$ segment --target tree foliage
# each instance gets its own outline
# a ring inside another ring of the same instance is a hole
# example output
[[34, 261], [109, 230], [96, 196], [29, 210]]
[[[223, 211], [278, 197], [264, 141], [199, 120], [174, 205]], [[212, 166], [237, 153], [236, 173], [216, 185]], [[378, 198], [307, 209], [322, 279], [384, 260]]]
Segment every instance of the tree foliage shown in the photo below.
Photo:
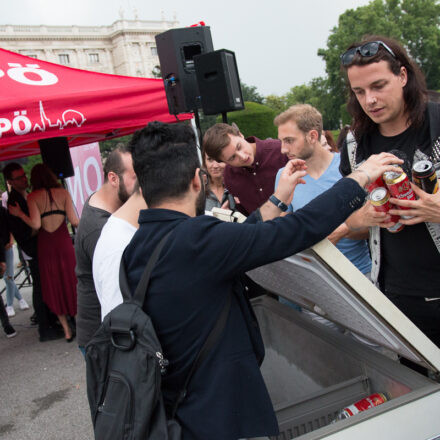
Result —
[[[261, 139], [272, 138], [277, 138], [277, 130], [273, 123], [273, 120], [276, 114], [275, 114], [274, 110], [265, 105], [253, 102], [245, 102], [245, 109], [238, 111], [227, 113], [229, 123], [236, 123], [242, 133], [246, 136], [255, 136]], [[221, 117], [217, 117], [216, 122], [221, 122]]]
[[110, 139], [103, 141], [99, 142], [99, 145], [101, 156], [102, 161], [104, 161], [107, 157], [111, 151], [112, 151], [116, 148], [118, 144], [122, 143], [126, 145], [130, 142], [132, 135], [127, 135], [121, 137]]
[[410, 55], [420, 66], [426, 77], [428, 88], [433, 89], [440, 89], [440, 30], [440, 6], [438, 0], [375, 0], [365, 6], [348, 10], [339, 17], [338, 26], [333, 28], [327, 42], [327, 48], [318, 50], [318, 55], [325, 60], [328, 85], [328, 90], [333, 98], [328, 109], [342, 118], [341, 109], [347, 99], [347, 92], [345, 80], [340, 68], [340, 56], [352, 42], [361, 40], [364, 35], [382, 35], [394, 38], [402, 43]]
[[256, 87], [254, 86], [249, 86], [245, 84], [241, 82], [240, 81], [243, 98], [243, 101], [251, 102], [255, 102], [261, 104], [263, 104], [264, 100], [264, 97], [258, 92]]
[[312, 105], [320, 111], [323, 116], [323, 123], [325, 128], [337, 128], [339, 124], [339, 112], [331, 111], [333, 106], [333, 100], [328, 85], [328, 81], [323, 78], [319, 77], [314, 79], [306, 85], [302, 85], [291, 88], [289, 92], [282, 96], [270, 95], [266, 97], [265, 104], [274, 110], [276, 114], [278, 114], [295, 104], [300, 104], [304, 103]]
[[[30, 181], [30, 176], [33, 166], [39, 163], [42, 163], [42, 158], [40, 154], [30, 156], [23, 158], [7, 161], [1, 164], [1, 170], [10, 162], [18, 162], [22, 167], [28, 177], [28, 181]], [[3, 172], [0, 181], [0, 191], [3, 192], [7, 189], [6, 188]]]

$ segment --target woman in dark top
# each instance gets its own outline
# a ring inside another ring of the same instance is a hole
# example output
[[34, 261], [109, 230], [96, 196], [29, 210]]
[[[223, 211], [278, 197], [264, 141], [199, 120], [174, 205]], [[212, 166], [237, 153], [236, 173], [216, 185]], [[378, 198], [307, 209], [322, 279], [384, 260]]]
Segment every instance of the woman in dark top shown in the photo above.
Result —
[[27, 201], [30, 216], [25, 215], [19, 207], [10, 206], [10, 213], [19, 217], [31, 227], [38, 230], [38, 258], [43, 298], [48, 307], [57, 315], [63, 327], [67, 342], [72, 342], [74, 334], [67, 321], [67, 315], [76, 317], [76, 294], [75, 257], [72, 242], [66, 224], [66, 217], [75, 228], [79, 222], [69, 193], [59, 184], [55, 175], [45, 164], [37, 164], [31, 169], [31, 183], [33, 190], [28, 196]]

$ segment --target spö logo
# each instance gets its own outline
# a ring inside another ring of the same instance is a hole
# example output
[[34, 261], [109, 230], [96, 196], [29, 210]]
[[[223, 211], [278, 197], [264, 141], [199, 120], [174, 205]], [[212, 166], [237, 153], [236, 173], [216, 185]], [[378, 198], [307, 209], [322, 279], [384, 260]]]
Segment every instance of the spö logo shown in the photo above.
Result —
[[[6, 71], [6, 75], [13, 80], [22, 84], [34, 86], [49, 86], [58, 83], [58, 77], [54, 74], [46, 70], [40, 68], [38, 64], [25, 64], [25, 66], [18, 63], [8, 63], [9, 68]], [[0, 68], [0, 78], [5, 77], [5, 71]]]

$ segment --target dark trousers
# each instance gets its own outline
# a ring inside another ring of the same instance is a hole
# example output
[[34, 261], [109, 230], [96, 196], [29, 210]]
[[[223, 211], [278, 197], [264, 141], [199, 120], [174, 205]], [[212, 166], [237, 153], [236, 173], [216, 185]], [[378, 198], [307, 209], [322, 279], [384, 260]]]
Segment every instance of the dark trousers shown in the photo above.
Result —
[[3, 328], [4, 328], [9, 325], [10, 325], [9, 319], [7, 314], [3, 300], [1, 294], [0, 296], [0, 321]]
[[434, 343], [440, 348], [440, 300], [426, 301], [424, 297], [399, 295], [388, 292], [385, 292], [386, 296]]
[[40, 276], [39, 272], [38, 261], [34, 258], [28, 261], [32, 277], [33, 287], [32, 300], [38, 323], [38, 327], [40, 335], [50, 328], [53, 323], [54, 319], [49, 309], [43, 300], [40, 281]]
[[[440, 300], [426, 301], [424, 297], [399, 295], [386, 291], [385, 293], [388, 298], [435, 344], [440, 348]], [[423, 374], [427, 374], [426, 368], [420, 366], [406, 359], [402, 358], [401, 363]]]

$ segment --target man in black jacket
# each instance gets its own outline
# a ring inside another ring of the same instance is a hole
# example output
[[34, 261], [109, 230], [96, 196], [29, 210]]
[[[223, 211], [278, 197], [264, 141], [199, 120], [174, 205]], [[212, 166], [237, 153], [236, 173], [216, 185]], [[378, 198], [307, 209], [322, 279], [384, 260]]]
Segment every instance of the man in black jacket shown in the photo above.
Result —
[[164, 235], [172, 231], [152, 273], [144, 307], [151, 318], [166, 356], [170, 362], [168, 372], [162, 379], [162, 389], [166, 408], [170, 408], [177, 397], [194, 360], [224, 305], [228, 294], [233, 291], [230, 313], [223, 334], [191, 379], [186, 395], [175, 414], [182, 427], [184, 440], [232, 440], [262, 436], [278, 435], [278, 427], [273, 408], [259, 369], [264, 353], [262, 339], [252, 310], [239, 282], [241, 275], [251, 269], [283, 258], [309, 247], [325, 237], [362, 205], [365, 194], [361, 187], [391, 167], [386, 165], [397, 159], [389, 153], [373, 157], [348, 178], [342, 179], [333, 187], [301, 210], [281, 218], [276, 218], [289, 203], [295, 186], [305, 174], [303, 160], [290, 161], [283, 172], [275, 194], [243, 224], [221, 222], [214, 217], [199, 215], [204, 209], [204, 185], [195, 143], [169, 143], [152, 148], [140, 141], [132, 144], [133, 163], [148, 209], [140, 212], [139, 229], [126, 249], [124, 256], [130, 288], [134, 291], [152, 251]]

